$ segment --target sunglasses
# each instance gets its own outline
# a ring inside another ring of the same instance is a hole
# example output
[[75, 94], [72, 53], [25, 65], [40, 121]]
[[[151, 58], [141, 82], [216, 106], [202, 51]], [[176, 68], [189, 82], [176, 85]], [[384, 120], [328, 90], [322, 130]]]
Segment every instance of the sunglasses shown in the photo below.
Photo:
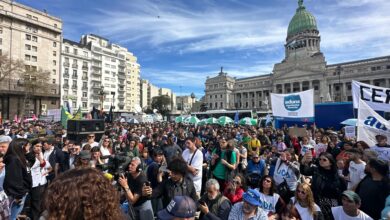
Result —
[[304, 194], [307, 194], [305, 192], [300, 190], [296, 190], [298, 194], [306, 195]]
[[326, 161], [325, 162], [329, 160], [325, 158], [321, 158], [318, 160], [322, 161]]
[[88, 136], [88, 138], [94, 138], [96, 136]]
[[268, 179], [265, 179], [264, 182], [271, 183], [272, 181]]

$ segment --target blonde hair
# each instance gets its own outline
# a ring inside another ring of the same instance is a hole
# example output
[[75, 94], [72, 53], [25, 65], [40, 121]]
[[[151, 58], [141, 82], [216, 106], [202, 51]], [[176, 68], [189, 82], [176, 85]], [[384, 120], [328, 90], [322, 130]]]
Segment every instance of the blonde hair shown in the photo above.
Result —
[[301, 188], [302, 188], [306, 196], [305, 201], [307, 203], [308, 207], [307, 207], [311, 216], [314, 216], [315, 214], [315, 206], [314, 197], [312, 191], [310, 187], [311, 186], [306, 183], [298, 183], [295, 194], [295, 197], [298, 202], [302, 202], [302, 201], [298, 195], [298, 189]]

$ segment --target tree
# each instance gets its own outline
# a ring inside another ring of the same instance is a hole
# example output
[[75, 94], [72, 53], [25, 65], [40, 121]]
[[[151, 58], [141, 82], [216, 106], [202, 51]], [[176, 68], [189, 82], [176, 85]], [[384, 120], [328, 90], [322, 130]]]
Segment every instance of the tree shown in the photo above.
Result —
[[[23, 91], [24, 97], [23, 103], [25, 103], [32, 97], [39, 93], [40, 94], [44, 94], [49, 92], [48, 90], [49, 88], [48, 83], [50, 80], [50, 72], [42, 69], [30, 68], [26, 67], [24, 71], [19, 73], [19, 77], [18, 84], [19, 86], [23, 87]], [[21, 110], [22, 115], [25, 111], [25, 106], [26, 105], [22, 104], [21, 109]]]
[[4, 80], [13, 78], [23, 72], [25, 67], [24, 62], [21, 60], [15, 60], [11, 59], [6, 55], [0, 55], [0, 82], [4, 81]]
[[152, 106], [153, 109], [157, 109], [160, 114], [164, 116], [165, 116], [170, 112], [171, 102], [171, 98], [167, 95], [161, 95], [159, 96], [153, 97], [151, 106]]
[[14, 87], [9, 87], [10, 90], [16, 90], [23, 93], [23, 102], [19, 111], [23, 115], [25, 111], [25, 104], [29, 99], [37, 94], [47, 94], [48, 90], [51, 86], [50, 81], [50, 72], [36, 67], [30, 66], [25, 64], [23, 60], [17, 60], [9, 58], [7, 55], [0, 55], [0, 84], [7, 87], [13, 83]]

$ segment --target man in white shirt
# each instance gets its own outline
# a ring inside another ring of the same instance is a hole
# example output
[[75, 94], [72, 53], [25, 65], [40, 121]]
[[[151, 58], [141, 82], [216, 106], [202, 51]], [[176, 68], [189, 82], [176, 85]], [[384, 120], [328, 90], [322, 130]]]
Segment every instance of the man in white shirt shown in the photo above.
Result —
[[331, 208], [333, 216], [335, 220], [373, 220], [372, 218], [365, 213], [359, 209], [361, 202], [359, 195], [352, 191], [348, 190], [342, 193], [342, 206], [333, 207]]
[[196, 192], [198, 194], [198, 198], [200, 196], [202, 181], [202, 173], [203, 157], [203, 153], [199, 150], [197, 148], [195, 144], [195, 140], [197, 140], [193, 137], [188, 137], [185, 142], [186, 148], [182, 153], [182, 155], [183, 159], [187, 162], [188, 176], [193, 181]]
[[348, 181], [348, 185], [347, 189], [349, 190], [353, 190], [357, 185], [365, 176], [365, 169], [366, 163], [361, 159], [363, 155], [363, 151], [359, 149], [355, 148], [346, 151], [349, 156], [350, 161], [349, 166], [349, 173], [346, 179]]

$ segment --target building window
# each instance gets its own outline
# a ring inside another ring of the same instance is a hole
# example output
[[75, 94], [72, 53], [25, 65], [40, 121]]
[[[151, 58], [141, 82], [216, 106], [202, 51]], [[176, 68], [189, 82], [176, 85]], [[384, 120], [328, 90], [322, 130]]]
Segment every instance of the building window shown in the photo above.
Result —
[[217, 95], [215, 95], [215, 100], [217, 97]]
[[27, 34], [26, 35], [26, 40], [31, 40], [31, 35]]
[[37, 52], [37, 46], [33, 46], [31, 47], [33, 52]]
[[32, 36], [32, 40], [33, 42], [37, 42], [38, 41], [38, 37], [36, 36]]
[[54, 99], [52, 99], [51, 102], [52, 105], [56, 105], [56, 100]]
[[69, 68], [65, 68], [64, 71], [65, 74], [69, 74]]
[[51, 92], [51, 94], [56, 94], [56, 89], [52, 89]]
[[68, 53], [69, 53], [69, 47], [66, 46], [65, 48], [65, 52]]
[[52, 83], [55, 84], [56, 82], [56, 80], [54, 79], [52, 79]]
[[56, 47], [57, 46], [57, 42], [53, 42], [53, 47]]
[[53, 60], [53, 64], [55, 67], [57, 63], [56, 60]]
[[32, 63], [33, 62], [37, 62], [37, 56], [31, 56]]
[[52, 71], [54, 76], [55, 74], [56, 76], [56, 69], [54, 69]]
[[30, 55], [25, 55], [25, 59], [26, 61], [30, 61], [31, 57]]
[[3, 30], [1, 26], [0, 28], [0, 34], [4, 33], [3, 32]]
[[31, 45], [25, 44], [25, 50], [31, 50]]
[[82, 102], [82, 106], [83, 108], [87, 108], [87, 102]]
[[83, 92], [82, 95], [82, 97], [86, 98], [87, 96], [87, 92]]
[[78, 53], [77, 49], [74, 48], [73, 51], [73, 52], [76, 56]]
[[56, 56], [56, 51], [53, 51], [53, 56]]

